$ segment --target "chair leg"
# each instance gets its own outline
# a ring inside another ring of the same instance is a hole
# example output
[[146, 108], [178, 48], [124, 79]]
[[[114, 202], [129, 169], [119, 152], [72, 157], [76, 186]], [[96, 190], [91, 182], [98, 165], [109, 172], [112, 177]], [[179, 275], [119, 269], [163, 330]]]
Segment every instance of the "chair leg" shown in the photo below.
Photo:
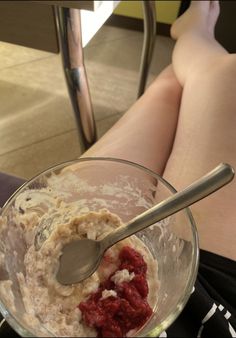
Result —
[[97, 138], [93, 111], [84, 61], [83, 56], [82, 37], [80, 17], [80, 12], [78, 9], [58, 7], [55, 10], [56, 14], [58, 35], [63, 66], [70, 98], [77, 124], [79, 135], [79, 139], [81, 147], [81, 151], [83, 152], [93, 144], [94, 144]]
[[142, 53], [141, 59], [140, 72], [138, 92], [138, 97], [139, 97], [144, 93], [147, 80], [148, 73], [152, 58], [154, 48], [156, 31], [156, 14], [155, 1], [142, 1], [143, 6], [144, 18], [144, 37]]

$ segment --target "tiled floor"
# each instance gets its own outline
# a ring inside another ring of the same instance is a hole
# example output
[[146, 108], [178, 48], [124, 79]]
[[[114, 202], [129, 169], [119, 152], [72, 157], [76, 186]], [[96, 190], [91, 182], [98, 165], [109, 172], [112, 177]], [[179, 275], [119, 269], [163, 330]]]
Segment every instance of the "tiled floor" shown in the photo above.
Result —
[[[0, 171], [17, 175], [25, 178], [29, 178], [50, 166], [54, 164], [79, 157], [80, 152], [75, 121], [68, 96], [61, 64], [60, 55], [53, 54], [0, 42]], [[136, 96], [140, 57], [143, 37], [142, 33], [108, 26], [103, 26], [85, 49], [85, 59], [99, 137], [111, 127], [135, 100]], [[149, 82], [170, 62], [173, 43], [171, 39], [157, 35], [155, 50], [149, 78]]]

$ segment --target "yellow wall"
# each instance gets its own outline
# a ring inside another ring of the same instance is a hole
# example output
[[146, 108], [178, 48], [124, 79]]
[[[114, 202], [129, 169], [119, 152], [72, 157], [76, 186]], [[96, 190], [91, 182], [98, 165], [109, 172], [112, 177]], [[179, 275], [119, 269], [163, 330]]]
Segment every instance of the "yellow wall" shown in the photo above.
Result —
[[[157, 21], [163, 23], [170, 24], [176, 19], [180, 7], [181, 1], [171, 1], [157, 0], [156, 3], [156, 7]], [[142, 5], [142, 1], [134, 1], [130, 0], [132, 1], [121, 1], [120, 3], [114, 12], [114, 13], [118, 15], [122, 15], [137, 18], [142, 18], [143, 16]]]

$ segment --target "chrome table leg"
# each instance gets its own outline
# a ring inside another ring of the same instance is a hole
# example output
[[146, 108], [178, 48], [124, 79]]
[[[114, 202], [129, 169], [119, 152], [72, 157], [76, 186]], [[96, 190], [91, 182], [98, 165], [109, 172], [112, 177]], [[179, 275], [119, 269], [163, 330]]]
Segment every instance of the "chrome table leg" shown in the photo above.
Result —
[[[56, 11], [58, 35], [64, 71], [69, 93], [75, 116], [79, 133], [79, 139], [81, 147], [81, 151], [83, 152], [96, 142], [97, 137], [93, 111], [89, 90], [83, 56], [82, 40], [80, 16], [80, 12], [78, 9], [58, 7], [57, 6]], [[144, 39], [141, 59], [140, 74], [138, 93], [139, 98], [144, 92], [154, 47], [156, 28], [156, 20], [155, 1], [142, 1], [144, 13]]]
[[138, 97], [140, 97], [144, 92], [147, 80], [148, 73], [151, 62], [154, 47], [156, 31], [156, 14], [155, 1], [142, 1], [144, 16], [144, 37], [140, 69], [139, 85], [138, 92]]
[[80, 16], [80, 10], [71, 8], [55, 7], [57, 22], [58, 36], [64, 71], [68, 89], [76, 120], [79, 133], [79, 139], [81, 147], [81, 151], [83, 152], [91, 146], [96, 140], [96, 129], [93, 111], [85, 68], [83, 56], [82, 39]]

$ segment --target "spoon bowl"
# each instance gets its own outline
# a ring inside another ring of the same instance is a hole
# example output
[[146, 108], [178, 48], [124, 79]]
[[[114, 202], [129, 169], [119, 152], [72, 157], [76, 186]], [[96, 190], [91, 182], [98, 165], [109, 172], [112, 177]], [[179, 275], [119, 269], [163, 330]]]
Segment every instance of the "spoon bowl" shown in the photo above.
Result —
[[65, 276], [69, 276], [68, 282], [62, 284], [74, 284], [78, 282], [78, 274], [81, 280], [85, 279], [91, 275], [91, 271], [96, 271], [101, 261], [103, 252], [102, 242], [89, 239], [81, 239], [83, 240], [75, 241], [71, 242], [64, 246], [63, 251], [63, 255], [61, 256], [60, 265], [63, 266], [63, 269], [60, 268], [57, 274], [58, 281], [65, 281]]

